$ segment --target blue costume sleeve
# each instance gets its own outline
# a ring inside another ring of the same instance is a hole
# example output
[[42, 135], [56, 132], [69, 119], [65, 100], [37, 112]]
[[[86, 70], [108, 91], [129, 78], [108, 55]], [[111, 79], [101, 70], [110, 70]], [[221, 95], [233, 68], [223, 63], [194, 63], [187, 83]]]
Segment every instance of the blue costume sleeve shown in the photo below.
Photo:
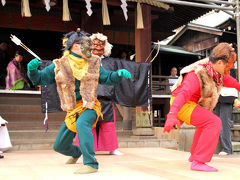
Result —
[[101, 66], [100, 65], [99, 79], [99, 83], [101, 84], [110, 85], [114, 85], [118, 84], [122, 81], [122, 77], [119, 77], [117, 71], [116, 72], [107, 70], [105, 69]]
[[29, 78], [33, 84], [34, 85], [48, 85], [54, 82], [55, 82], [55, 75], [54, 71], [55, 65], [53, 62], [52, 64], [48, 66], [42, 70], [28, 70], [28, 72], [27, 73]]

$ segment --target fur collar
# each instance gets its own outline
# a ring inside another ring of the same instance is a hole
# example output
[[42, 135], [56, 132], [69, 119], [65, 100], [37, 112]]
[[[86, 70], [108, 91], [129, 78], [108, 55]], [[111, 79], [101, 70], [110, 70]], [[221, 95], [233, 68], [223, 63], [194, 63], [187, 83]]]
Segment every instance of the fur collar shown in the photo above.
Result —
[[173, 91], [178, 87], [181, 85], [183, 78], [183, 74], [188, 73], [192, 71], [194, 71], [198, 77], [200, 85], [201, 95], [200, 100], [199, 98], [198, 104], [205, 108], [210, 110], [211, 111], [214, 109], [217, 103], [222, 86], [217, 86], [215, 82], [212, 77], [208, 74], [207, 69], [203, 66], [199, 65], [202, 64], [204, 64], [208, 62], [209, 60], [209, 58], [205, 58], [205, 59], [200, 60], [183, 68], [180, 73], [180, 76], [175, 84], [172, 88], [172, 92]]

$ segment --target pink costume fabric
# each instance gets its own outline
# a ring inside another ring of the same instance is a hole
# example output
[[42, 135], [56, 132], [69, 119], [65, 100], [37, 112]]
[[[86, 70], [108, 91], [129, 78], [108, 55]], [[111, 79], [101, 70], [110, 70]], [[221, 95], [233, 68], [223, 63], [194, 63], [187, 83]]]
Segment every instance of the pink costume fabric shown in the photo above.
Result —
[[11, 61], [10, 61], [7, 67], [6, 85], [6, 89], [9, 89], [14, 86], [14, 82], [18, 80], [23, 78], [23, 75], [22, 77], [20, 70], [17, 68], [16, 63], [18, 63], [14, 60], [13, 60]]
[[[6, 82], [6, 89], [9, 89], [13, 87], [15, 82], [18, 80], [22, 79], [26, 79], [26, 74], [24, 70], [22, 69], [21, 68], [21, 72], [19, 68], [18, 69], [18, 64], [16, 60], [14, 59], [11, 61], [10, 61], [7, 67], [7, 75], [5, 80]], [[28, 87], [25, 82], [24, 85], [23, 89], [27, 89]]]
[[[198, 105], [197, 105], [192, 112], [191, 117], [191, 124], [197, 127], [194, 136], [193, 142], [191, 148], [191, 157], [193, 161], [195, 160], [202, 163], [210, 162], [213, 155], [218, 142], [220, 132], [221, 128], [221, 122], [220, 118], [210, 111]], [[201, 95], [200, 88], [200, 84], [197, 76], [194, 72], [190, 72], [185, 75], [182, 85], [175, 90], [172, 95], [176, 97], [171, 107], [170, 108], [170, 112], [177, 114], [184, 104], [189, 100], [197, 103]], [[224, 76], [223, 86], [227, 87], [231, 87], [236, 89], [240, 92], [240, 85], [237, 80], [232, 77], [228, 75]]]
[[[92, 131], [94, 140], [94, 151], [112, 151], [118, 148], [118, 143], [116, 131], [115, 124], [116, 120], [115, 113], [114, 103], [112, 103], [113, 111], [114, 122], [99, 122], [99, 130], [98, 139], [97, 137], [97, 133], [96, 128], [92, 127]], [[78, 141], [78, 136], [76, 136], [75, 143], [75, 145], [79, 146]]]

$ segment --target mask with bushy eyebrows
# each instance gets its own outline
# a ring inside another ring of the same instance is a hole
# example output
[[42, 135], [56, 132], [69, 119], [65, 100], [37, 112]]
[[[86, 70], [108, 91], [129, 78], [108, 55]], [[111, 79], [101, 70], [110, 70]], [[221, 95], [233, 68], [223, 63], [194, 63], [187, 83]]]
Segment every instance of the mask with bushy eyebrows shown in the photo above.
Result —
[[104, 53], [105, 41], [101, 41], [100, 39], [96, 38], [93, 40], [92, 41], [93, 50], [92, 53], [99, 56], [100, 58]]

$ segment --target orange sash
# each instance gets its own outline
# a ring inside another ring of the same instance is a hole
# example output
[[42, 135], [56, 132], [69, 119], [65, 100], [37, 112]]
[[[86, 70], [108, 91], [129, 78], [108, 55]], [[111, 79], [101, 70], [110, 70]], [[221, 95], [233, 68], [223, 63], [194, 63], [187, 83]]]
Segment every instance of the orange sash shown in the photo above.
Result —
[[[65, 122], [68, 129], [74, 132], [77, 132], [76, 127], [76, 120], [77, 122], [76, 115], [77, 112], [79, 117], [82, 113], [84, 111], [88, 108], [84, 107], [83, 106], [83, 102], [82, 100], [78, 100], [76, 106], [76, 108], [72, 110], [67, 112], [67, 114], [65, 118]], [[101, 104], [97, 99], [96, 97], [95, 99], [95, 104], [93, 109], [95, 110], [97, 114], [97, 118], [95, 122], [93, 123], [93, 127], [96, 127], [97, 122], [99, 117], [101, 116], [103, 119], [101, 112]]]
[[[191, 125], [191, 115], [193, 111], [198, 104], [192, 101], [187, 101], [179, 111], [177, 114], [177, 118], [181, 121], [182, 121], [181, 123], [185, 122], [186, 124]], [[175, 98], [175, 97], [171, 96], [170, 103], [171, 106], [173, 102]]]

